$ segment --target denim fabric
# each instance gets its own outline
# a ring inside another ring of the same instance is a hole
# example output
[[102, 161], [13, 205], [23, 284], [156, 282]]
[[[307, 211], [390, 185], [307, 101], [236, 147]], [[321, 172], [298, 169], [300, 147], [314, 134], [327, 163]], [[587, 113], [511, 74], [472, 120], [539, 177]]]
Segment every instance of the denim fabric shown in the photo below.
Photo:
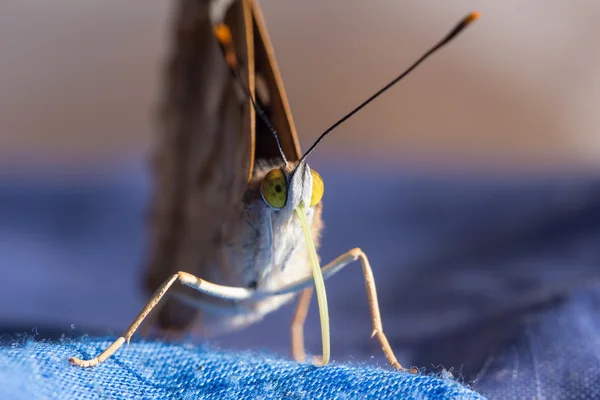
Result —
[[320, 368], [282, 360], [263, 353], [241, 352], [236, 353], [180, 344], [165, 344], [158, 342], [132, 342], [128, 348], [122, 348], [112, 359], [92, 369], [83, 369], [69, 365], [66, 359], [70, 356], [90, 357], [107, 347], [110, 339], [65, 340], [53, 343], [29, 341], [25, 343], [0, 347], [0, 399], [8, 399], [193, 399], [431, 399], [484, 399], [452, 379], [406, 373], [363, 366], [347, 366], [334, 364]]
[[[474, 384], [474, 389], [486, 395], [491, 399], [564, 399], [568, 400], [589, 399], [600, 399], [600, 284], [572, 294], [569, 298], [542, 312], [531, 313], [522, 317], [522, 323], [511, 341], [506, 342], [500, 350], [489, 355]], [[499, 330], [506, 326], [497, 326]]]
[[[429, 373], [448, 369], [491, 399], [523, 399], [599, 398], [600, 320], [600, 284], [594, 282], [600, 275], [600, 181], [597, 176], [508, 176], [492, 178], [480, 175], [442, 176], [385, 169], [350, 171], [315, 164], [325, 181], [323, 246], [319, 253], [324, 263], [353, 247], [361, 247], [367, 253], [376, 279], [384, 328], [399, 360], [406, 365], [417, 366]], [[63, 171], [34, 171], [25, 178], [0, 179], [0, 310], [0, 334], [38, 331], [41, 337], [92, 335], [118, 336], [147, 300], [138, 283], [146, 252], [144, 215], [151, 189], [142, 163], [134, 165], [114, 165], [113, 170], [66, 178]], [[326, 282], [330, 307], [333, 361], [384, 366], [385, 361], [376, 342], [368, 339], [371, 329], [360, 264], [354, 263]], [[210, 345], [231, 351], [245, 349], [264, 350], [289, 357], [289, 324], [293, 310], [292, 303], [269, 315], [265, 320], [239, 332], [213, 339]], [[313, 301], [304, 334], [309, 352], [321, 348], [318, 314]], [[10, 378], [7, 385], [23, 384]]]

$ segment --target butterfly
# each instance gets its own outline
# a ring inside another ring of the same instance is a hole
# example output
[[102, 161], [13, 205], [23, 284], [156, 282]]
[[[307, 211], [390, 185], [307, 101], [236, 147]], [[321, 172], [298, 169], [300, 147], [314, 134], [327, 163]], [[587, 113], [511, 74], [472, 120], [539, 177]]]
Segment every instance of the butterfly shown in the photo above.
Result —
[[317, 365], [326, 365], [330, 359], [329, 319], [324, 280], [356, 261], [362, 267], [371, 314], [372, 336], [377, 338], [389, 364], [396, 369], [404, 370], [396, 358], [383, 330], [373, 271], [365, 254], [358, 248], [348, 251], [321, 268], [317, 253], [322, 225], [324, 183], [322, 178], [306, 161], [307, 157], [331, 131], [401, 79], [429, 56], [447, 43], [478, 17], [478, 13], [470, 13], [441, 41], [404, 72], [324, 132], [306, 152], [302, 153], [277, 63], [261, 10], [256, 0], [227, 0], [197, 1], [180, 1], [172, 35], [173, 47], [166, 70], [166, 86], [161, 112], [162, 129], [156, 140], [152, 162], [154, 177], [154, 194], [150, 209], [150, 251], [144, 280], [146, 289], [154, 294], [124, 334], [98, 356], [90, 360], [69, 359], [74, 364], [88, 368], [103, 362], [127, 342], [147, 316], [162, 330], [184, 332], [194, 328], [205, 335], [214, 335], [242, 328], [256, 322], [300, 294], [291, 329], [293, 357], [300, 362], [305, 361], [303, 327], [312, 295], [316, 291], [321, 323], [322, 356], [312, 361]]

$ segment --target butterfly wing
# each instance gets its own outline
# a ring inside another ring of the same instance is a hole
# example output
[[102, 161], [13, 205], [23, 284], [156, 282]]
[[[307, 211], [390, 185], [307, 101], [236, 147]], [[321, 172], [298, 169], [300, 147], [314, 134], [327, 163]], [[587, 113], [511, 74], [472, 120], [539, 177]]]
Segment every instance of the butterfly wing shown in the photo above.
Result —
[[[213, 33], [209, 2], [182, 0], [179, 6], [174, 24], [172, 53], [167, 68], [165, 90], [161, 116], [162, 126], [156, 139], [153, 156], [154, 192], [150, 208], [150, 246], [145, 277], [145, 289], [151, 293], [176, 271], [185, 271], [215, 283], [235, 285], [235, 277], [229, 276], [220, 258], [220, 249], [236, 234], [227, 228], [239, 213], [242, 199], [256, 160], [280, 157], [270, 129], [256, 115], [250, 101], [228, 68]], [[242, 78], [254, 97], [257, 83], [260, 89], [255, 97], [277, 130], [286, 156], [291, 160], [299, 159], [300, 152], [286, 96], [258, 4], [250, 0], [235, 1], [225, 15], [224, 21], [231, 29]], [[189, 327], [201, 311], [172, 297], [167, 299], [157, 315], [158, 326], [174, 330], [183, 330]], [[201, 294], [185, 287], [175, 287], [189, 298], [203, 298]]]
[[[162, 125], [155, 143], [152, 163], [154, 176], [153, 198], [150, 208], [150, 249], [145, 279], [146, 289], [151, 293], [171, 275], [182, 270], [210, 279], [206, 273], [216, 261], [223, 222], [231, 218], [244, 192], [252, 161], [251, 115], [248, 101], [240, 101], [240, 95], [214, 36], [207, 2], [181, 1], [179, 5], [173, 32], [173, 48], [166, 70], [166, 84], [161, 112]], [[172, 329], [183, 329], [191, 323], [196, 312], [194, 308], [183, 305], [173, 299], [168, 299], [160, 312], [158, 321], [161, 326]], [[233, 7], [228, 17], [233, 26], [244, 26], [237, 8]], [[247, 58], [245, 47], [240, 45], [239, 55]]]

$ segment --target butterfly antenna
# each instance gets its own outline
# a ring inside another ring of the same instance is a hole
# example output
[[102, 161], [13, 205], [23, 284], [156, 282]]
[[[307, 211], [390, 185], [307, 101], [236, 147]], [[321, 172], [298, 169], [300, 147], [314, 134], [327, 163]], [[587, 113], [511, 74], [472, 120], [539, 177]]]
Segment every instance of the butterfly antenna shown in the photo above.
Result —
[[240, 71], [237, 55], [234, 48], [230, 29], [224, 23], [218, 23], [214, 29], [214, 34], [220, 45], [223, 52], [226, 63], [236, 78], [238, 82], [249, 98], [253, 107], [261, 119], [272, 133], [276, 141], [277, 147], [284, 162], [287, 166], [288, 161], [282, 148], [278, 134], [274, 127], [262, 108], [256, 102], [250, 91], [249, 87], [245, 83]]
[[406, 70], [366, 100], [353, 110], [347, 114], [322, 133], [319, 137], [305, 153], [300, 159], [300, 163], [305, 160], [308, 155], [313, 151], [326, 135], [332, 131], [363, 108], [411, 72], [426, 59], [453, 39], [470, 24], [479, 18], [480, 14], [477, 12], [472, 12], [461, 20], [445, 37], [424, 54]]

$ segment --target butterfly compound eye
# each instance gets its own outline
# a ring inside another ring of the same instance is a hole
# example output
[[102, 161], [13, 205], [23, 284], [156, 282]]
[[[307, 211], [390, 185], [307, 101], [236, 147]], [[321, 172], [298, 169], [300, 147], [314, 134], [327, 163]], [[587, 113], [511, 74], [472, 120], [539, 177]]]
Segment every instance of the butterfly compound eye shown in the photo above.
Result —
[[311, 202], [310, 206], [313, 207], [318, 204], [321, 200], [323, 196], [324, 192], [324, 184], [322, 179], [320, 175], [315, 171], [311, 168], [312, 180], [312, 191]]
[[286, 179], [283, 173], [280, 169], [273, 169], [266, 174], [261, 184], [261, 194], [265, 202], [272, 208], [279, 209], [285, 206], [287, 199], [287, 184]]

